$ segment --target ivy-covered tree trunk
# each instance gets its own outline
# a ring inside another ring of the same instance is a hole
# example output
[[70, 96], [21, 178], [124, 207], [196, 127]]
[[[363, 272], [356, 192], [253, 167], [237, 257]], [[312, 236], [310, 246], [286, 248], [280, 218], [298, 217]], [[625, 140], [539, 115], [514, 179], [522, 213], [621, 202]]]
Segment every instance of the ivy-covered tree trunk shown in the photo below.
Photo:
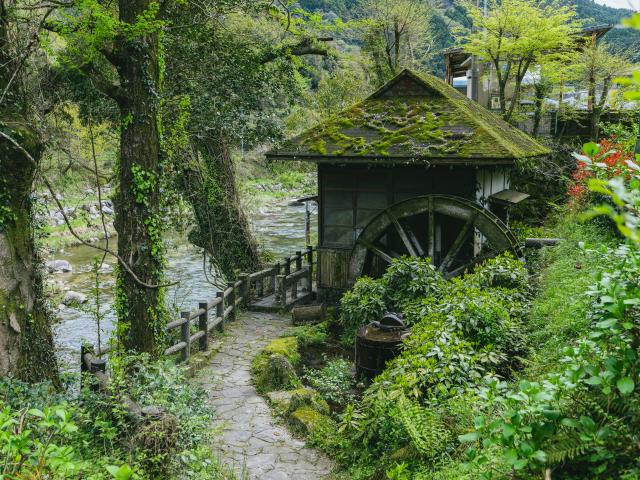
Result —
[[[121, 36], [117, 46], [117, 69], [123, 94], [117, 98], [122, 121], [120, 142], [119, 187], [114, 203], [116, 215], [114, 225], [118, 235], [118, 251], [120, 256], [133, 272], [137, 279], [121, 265], [118, 270], [116, 300], [118, 323], [118, 337], [126, 350], [156, 354], [162, 346], [165, 319], [163, 289], [154, 287], [161, 283], [163, 278], [164, 258], [161, 240], [160, 197], [160, 136], [158, 118], [160, 79], [158, 49], [158, 35], [154, 32], [145, 32], [135, 37]], [[150, 8], [151, 0], [119, 0], [119, 14], [121, 22], [132, 25]]]
[[197, 227], [189, 234], [190, 241], [204, 250], [218, 269], [227, 279], [231, 279], [240, 271], [251, 272], [260, 268], [261, 262], [258, 247], [241, 204], [236, 185], [235, 168], [227, 145], [224, 141], [224, 137], [221, 133], [215, 137], [207, 139], [193, 146], [195, 161], [181, 172], [181, 187], [193, 209], [196, 217]]
[[[19, 149], [6, 139], [0, 138], [0, 172], [4, 175], [0, 179], [0, 376], [11, 374], [25, 381], [33, 382], [51, 380], [57, 383], [58, 372], [48, 314], [44, 298], [41, 265], [34, 243], [32, 200], [31, 196], [36, 169], [36, 165]], [[19, 143], [35, 160], [39, 161], [43, 149], [38, 136], [24, 121], [8, 120], [0, 122], [0, 128]]]

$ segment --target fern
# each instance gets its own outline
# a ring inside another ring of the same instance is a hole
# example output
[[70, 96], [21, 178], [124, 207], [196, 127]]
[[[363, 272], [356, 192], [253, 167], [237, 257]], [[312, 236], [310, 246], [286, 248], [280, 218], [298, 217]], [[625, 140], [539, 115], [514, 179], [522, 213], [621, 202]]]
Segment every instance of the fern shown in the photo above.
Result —
[[436, 458], [450, 439], [450, 434], [438, 413], [430, 409], [425, 408], [409, 400], [404, 396], [400, 396], [398, 400], [398, 415], [409, 437], [414, 448], [423, 456], [429, 459]]

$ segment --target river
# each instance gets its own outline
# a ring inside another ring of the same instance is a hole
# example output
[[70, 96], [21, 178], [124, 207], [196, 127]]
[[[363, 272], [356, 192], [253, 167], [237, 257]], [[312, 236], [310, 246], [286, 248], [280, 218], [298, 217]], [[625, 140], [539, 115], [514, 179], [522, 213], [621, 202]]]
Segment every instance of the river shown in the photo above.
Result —
[[[94, 259], [99, 252], [88, 246], [77, 246], [59, 252], [52, 258], [70, 261], [74, 272], [52, 275], [50, 279], [61, 287], [84, 294], [90, 299], [84, 307], [77, 308], [60, 305], [56, 312], [58, 320], [54, 327], [54, 337], [58, 356], [63, 369], [76, 369], [79, 362], [80, 346], [84, 340], [95, 345], [98, 341], [98, 328], [93, 314], [87, 310], [95, 307], [95, 298], [92, 294], [95, 283], [95, 276], [92, 270]], [[214, 297], [217, 289], [208, 282], [203, 270], [203, 258], [201, 253], [182, 238], [175, 238], [167, 241], [167, 274], [170, 281], [179, 283], [169, 289], [168, 300], [173, 311], [177, 312], [195, 309], [200, 301], [209, 300]], [[252, 215], [251, 223], [257, 238], [263, 249], [273, 252], [278, 258], [305, 248], [305, 206], [286, 202], [267, 204]], [[114, 286], [113, 266], [115, 259], [107, 257], [103, 268], [104, 274], [99, 274], [99, 286], [101, 310], [105, 314], [100, 327], [102, 343], [113, 330], [115, 317], [112, 309]], [[317, 238], [317, 208], [312, 203], [312, 238]]]

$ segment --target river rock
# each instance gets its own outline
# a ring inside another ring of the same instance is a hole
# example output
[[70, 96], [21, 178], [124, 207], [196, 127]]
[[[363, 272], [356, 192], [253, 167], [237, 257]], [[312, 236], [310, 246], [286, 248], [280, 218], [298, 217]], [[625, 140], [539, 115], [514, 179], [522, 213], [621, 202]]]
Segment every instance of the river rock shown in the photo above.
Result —
[[46, 261], [45, 265], [49, 273], [68, 273], [73, 271], [73, 269], [69, 262], [65, 260], [53, 260], [51, 261]]
[[114, 211], [111, 207], [104, 205], [102, 207], [102, 212], [107, 215], [114, 215]]
[[87, 297], [83, 294], [78, 292], [72, 291], [68, 291], [65, 296], [62, 303], [66, 306], [76, 305], [79, 304], [83, 304], [87, 302]]

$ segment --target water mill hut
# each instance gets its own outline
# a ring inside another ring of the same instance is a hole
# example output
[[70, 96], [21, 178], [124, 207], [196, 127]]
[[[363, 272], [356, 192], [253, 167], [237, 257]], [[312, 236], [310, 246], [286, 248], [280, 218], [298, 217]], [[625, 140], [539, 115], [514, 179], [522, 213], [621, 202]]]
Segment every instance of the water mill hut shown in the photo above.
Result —
[[429, 257], [443, 274], [449, 277], [459, 274], [479, 260], [506, 250], [519, 254], [518, 242], [506, 225], [506, 208], [527, 196], [510, 190], [510, 171], [518, 160], [548, 155], [548, 149], [434, 76], [405, 70], [367, 98], [267, 153], [268, 160], [293, 160], [317, 163], [318, 180], [319, 234], [317, 280], [319, 300], [335, 300], [361, 275], [379, 276], [392, 258], [402, 255]]

